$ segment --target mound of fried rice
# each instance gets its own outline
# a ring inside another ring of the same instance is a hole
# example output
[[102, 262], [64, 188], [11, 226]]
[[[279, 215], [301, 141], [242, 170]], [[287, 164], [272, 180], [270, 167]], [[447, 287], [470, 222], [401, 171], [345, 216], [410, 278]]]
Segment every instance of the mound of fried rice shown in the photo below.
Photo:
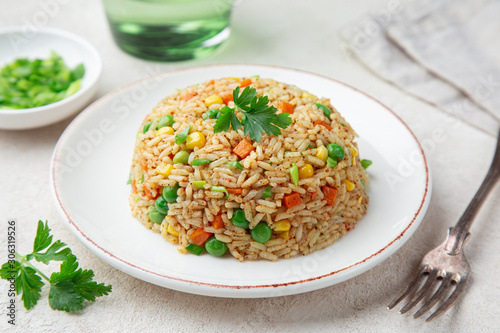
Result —
[[[271, 103], [279, 110], [283, 100], [295, 106], [291, 116], [293, 123], [278, 136], [264, 134], [258, 143], [244, 136], [242, 128], [214, 134], [213, 127], [217, 119], [202, 119], [202, 115], [210, 109], [221, 109], [224, 103], [206, 106], [205, 101], [210, 95], [226, 96], [232, 93], [244, 78], [229, 78], [215, 79], [180, 90], [161, 101], [145, 119], [137, 135], [131, 170], [132, 192], [130, 198], [131, 213], [146, 227], [162, 235], [169, 242], [178, 244], [178, 252], [187, 253], [185, 248], [191, 241], [190, 236], [196, 229], [201, 228], [226, 244], [231, 255], [241, 261], [263, 258], [271, 261], [310, 253], [327, 247], [354, 228], [366, 213], [369, 199], [365, 189], [368, 177], [360, 162], [355, 132], [327, 99], [318, 97], [295, 86], [253, 76], [251, 86], [257, 89], [258, 96], [267, 95]], [[213, 162], [206, 165], [173, 164], [173, 156], [181, 150], [188, 150], [184, 143], [180, 145], [174, 143], [175, 135], [191, 126], [190, 132], [202, 132], [206, 139], [205, 146], [190, 151], [189, 162], [198, 159], [207, 159]], [[162, 187], [179, 185], [177, 202], [169, 203], [169, 210], [161, 224], [153, 223], [148, 216], [148, 207], [155, 205], [155, 199], [162, 193]], [[251, 229], [260, 222], [266, 222], [273, 230], [271, 239], [264, 244], [253, 241], [249, 231], [233, 225], [231, 219], [234, 209], [243, 209]], [[325, 146], [331, 143], [339, 144], [345, 150], [345, 158], [335, 167], [330, 167], [316, 155], [318, 147]], [[299, 168], [307, 163], [314, 167], [314, 175], [309, 178], [300, 179], [296, 187], [292, 181], [289, 170], [294, 162]], [[175, 122], [173, 126], [174, 134], [163, 133], [157, 130], [157, 123], [162, 115], [173, 115]], [[255, 148], [242, 160], [232, 151], [245, 137]], [[283, 204], [284, 196], [294, 192], [300, 194], [301, 203], [287, 209]], [[325, 186], [335, 188], [337, 193], [334, 204], [328, 204], [322, 190]], [[210, 186], [223, 186], [228, 189], [241, 189], [241, 194], [231, 194], [225, 199], [225, 193], [210, 190]], [[333, 110], [329, 120], [315, 103], [320, 103]], [[227, 161], [240, 161], [244, 170], [233, 169], [226, 165]], [[224, 226], [216, 229], [212, 224], [216, 215], [221, 215]], [[261, 199], [266, 186], [272, 187], [273, 197]], [[207, 181], [203, 189], [199, 189], [192, 184], [196, 181]], [[143, 127], [148, 121], [153, 121], [148, 131], [143, 134]], [[169, 173], [161, 172], [169, 163], [174, 165]], [[283, 231], [282, 225], [290, 225], [289, 230]], [[227, 105], [234, 108], [234, 103], [230, 100]]]

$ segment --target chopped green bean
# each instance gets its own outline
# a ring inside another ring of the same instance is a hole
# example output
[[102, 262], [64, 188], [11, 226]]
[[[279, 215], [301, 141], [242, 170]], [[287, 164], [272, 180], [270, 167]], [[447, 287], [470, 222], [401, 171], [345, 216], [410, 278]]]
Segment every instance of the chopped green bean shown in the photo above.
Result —
[[298, 186], [299, 176], [298, 168], [296, 164], [294, 162], [291, 167], [289, 169], [290, 174], [292, 181], [295, 185], [296, 186]]
[[205, 249], [202, 247], [192, 243], [191, 243], [185, 247], [186, 250], [193, 254], [194, 254], [198, 256], [202, 254], [200, 253], [203, 253]]
[[193, 185], [198, 189], [204, 189], [204, 185], [208, 182], [202, 180], [200, 181], [193, 181]]
[[199, 166], [207, 164], [210, 164], [212, 161], [204, 159], [195, 159], [197, 160], [193, 160], [190, 164], [193, 166]]

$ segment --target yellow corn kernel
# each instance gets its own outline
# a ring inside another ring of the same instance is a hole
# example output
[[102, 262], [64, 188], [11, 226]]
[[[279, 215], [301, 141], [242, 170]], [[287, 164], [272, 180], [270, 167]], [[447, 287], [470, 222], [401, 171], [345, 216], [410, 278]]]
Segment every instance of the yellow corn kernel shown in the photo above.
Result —
[[315, 156], [324, 162], [326, 162], [328, 158], [328, 151], [326, 147], [325, 146], [321, 146], [317, 148], [317, 151]]
[[217, 95], [212, 95], [208, 97], [207, 97], [204, 102], [206, 103], [204, 104], [208, 107], [214, 104], [223, 104], [223, 101], [221, 97]]
[[169, 224], [167, 229], [168, 233], [169, 233], [174, 236], [178, 237], [179, 235], [178, 231], [175, 229]]
[[193, 132], [187, 136], [186, 145], [187, 149], [192, 150], [196, 147], [201, 148], [205, 145], [206, 141], [205, 136], [200, 132]]
[[360, 205], [362, 203], [363, 197], [364, 196], [360, 196], [357, 201], [358, 201], [358, 205]]
[[289, 231], [291, 227], [291, 225], [290, 221], [285, 219], [277, 222], [274, 225], [274, 231], [280, 232], [285, 231]]
[[239, 82], [242, 80], [240, 78], [236, 77], [229, 77], [229, 79], [231, 79], [235, 81]]
[[316, 99], [316, 96], [311, 94], [307, 92], [303, 92], [302, 97], [303, 98], [307, 98]]
[[356, 159], [355, 157], [357, 156], [358, 152], [354, 147], [350, 147], [351, 152], [352, 154], [353, 160], [352, 162], [353, 166], [356, 166]]
[[354, 190], [355, 186], [355, 184], [346, 179], [345, 178], [342, 182], [346, 185], [346, 190], [350, 192], [350, 191]]
[[157, 173], [162, 175], [166, 177], [168, 177], [173, 169], [173, 165], [171, 164], [166, 164], [162, 162], [156, 168]]
[[314, 174], [314, 170], [311, 164], [305, 164], [299, 168], [299, 178], [302, 179], [307, 178], [311, 178]]
[[289, 238], [289, 231], [283, 231], [285, 232], [281, 232], [278, 234], [278, 238], [279, 237], [285, 240], [289, 240], [290, 236]]
[[161, 128], [156, 132], [156, 136], [160, 136], [164, 134], [174, 134], [174, 131], [172, 127], [166, 126]]

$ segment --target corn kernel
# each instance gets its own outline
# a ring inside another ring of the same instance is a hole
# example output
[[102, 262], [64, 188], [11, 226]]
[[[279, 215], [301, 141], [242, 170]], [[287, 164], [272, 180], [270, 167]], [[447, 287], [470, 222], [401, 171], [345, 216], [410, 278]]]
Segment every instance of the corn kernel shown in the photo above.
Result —
[[174, 134], [174, 131], [172, 127], [166, 126], [161, 128], [156, 132], [156, 136], [160, 136], [164, 134]]
[[364, 196], [360, 196], [357, 201], [358, 201], [358, 205], [360, 205], [362, 203], [363, 197]]
[[355, 157], [357, 156], [358, 152], [354, 147], [350, 147], [351, 152], [353, 157], [352, 165], [355, 166], [356, 166], [356, 159]]
[[326, 162], [328, 158], [328, 151], [326, 147], [322, 146], [321, 146], [317, 148], [317, 151], [315, 156], [324, 162]]
[[355, 184], [346, 179], [345, 178], [342, 182], [346, 185], [346, 190], [350, 192], [350, 191], [354, 190], [355, 186]]
[[285, 231], [289, 231], [291, 227], [291, 225], [290, 221], [285, 219], [277, 222], [274, 225], [274, 231], [280, 232]]
[[187, 136], [186, 145], [187, 149], [192, 150], [196, 147], [201, 148], [205, 145], [206, 141], [205, 136], [200, 132], [193, 132]]
[[214, 104], [223, 104], [223, 100], [220, 96], [216, 95], [212, 95], [208, 97], [207, 97], [204, 102], [206, 103], [204, 104], [208, 107]]
[[171, 164], [166, 164], [162, 162], [156, 168], [157, 173], [162, 175], [166, 177], [168, 177], [173, 169], [173, 165]]
[[239, 82], [242, 80], [240, 78], [236, 77], [229, 77], [229, 79], [231, 79], [235, 81]]
[[290, 236], [289, 238], [289, 231], [283, 231], [285, 232], [281, 232], [278, 234], [278, 238], [279, 237], [285, 240], [289, 240]]
[[316, 99], [316, 96], [311, 94], [307, 92], [303, 92], [302, 97], [303, 98], [307, 98]]
[[168, 233], [169, 233], [174, 236], [178, 237], [179, 235], [178, 231], [175, 229], [169, 224], [167, 229]]
[[299, 178], [302, 179], [307, 178], [311, 178], [314, 174], [314, 170], [311, 164], [305, 164], [299, 168]]

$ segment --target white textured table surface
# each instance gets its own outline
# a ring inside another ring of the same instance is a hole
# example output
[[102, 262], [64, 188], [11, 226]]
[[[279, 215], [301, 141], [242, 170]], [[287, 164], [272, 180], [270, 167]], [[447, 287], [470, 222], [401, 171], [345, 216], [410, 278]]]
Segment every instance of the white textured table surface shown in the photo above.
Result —
[[446, 139], [426, 151], [434, 179], [433, 194], [429, 209], [420, 227], [411, 239], [393, 256], [377, 267], [349, 281], [321, 290], [299, 295], [267, 299], [223, 299], [192, 295], [166, 289], [135, 279], [105, 264], [80, 243], [66, 228], [57, 213], [49, 192], [49, 165], [53, 147], [71, 119], [45, 128], [27, 131], [0, 131], [0, 258], [5, 262], [7, 253], [6, 239], [8, 218], [16, 218], [18, 228], [17, 245], [20, 252], [26, 252], [31, 247], [38, 219], [48, 220], [55, 236], [68, 244], [80, 259], [81, 266], [95, 270], [96, 279], [113, 285], [113, 292], [75, 315], [51, 310], [46, 301], [46, 288], [38, 306], [26, 312], [18, 299], [15, 329], [6, 323], [7, 283], [0, 281], [0, 331], [15, 330], [22, 332], [184, 332], [283, 331], [302, 332], [307, 331], [412, 332], [429, 331], [500, 332], [500, 289], [497, 279], [500, 274], [500, 198], [500, 188], [496, 190], [472, 228], [472, 236], [466, 247], [466, 254], [472, 266], [472, 275], [468, 289], [452, 310], [434, 322], [428, 324], [385, 308], [415, 269], [423, 254], [440, 243], [445, 237], [447, 228], [454, 224], [479, 186], [489, 166], [496, 139], [462, 123], [448, 120], [442, 112], [409, 96], [381, 80], [344, 54], [338, 33], [370, 8], [389, 8], [388, 0], [366, 1], [361, 0], [317, 1], [237, 1], [232, 18], [232, 34], [228, 42], [212, 57], [199, 61], [165, 64], [142, 61], [121, 52], [112, 41], [101, 2], [97, 0], [53, 1], [16, 1], [0, 0], [0, 27], [27, 24], [44, 8], [43, 3], [57, 4], [57, 9], [48, 19], [47, 26], [64, 29], [82, 36], [97, 47], [103, 59], [104, 69], [98, 94], [102, 96], [112, 90], [147, 75], [148, 66], [160, 71], [205, 64], [228, 63], [252, 63], [281, 65], [323, 74], [350, 84], [374, 96], [395, 110], [410, 127], [421, 141], [432, 138], [433, 130], [444, 129]]

